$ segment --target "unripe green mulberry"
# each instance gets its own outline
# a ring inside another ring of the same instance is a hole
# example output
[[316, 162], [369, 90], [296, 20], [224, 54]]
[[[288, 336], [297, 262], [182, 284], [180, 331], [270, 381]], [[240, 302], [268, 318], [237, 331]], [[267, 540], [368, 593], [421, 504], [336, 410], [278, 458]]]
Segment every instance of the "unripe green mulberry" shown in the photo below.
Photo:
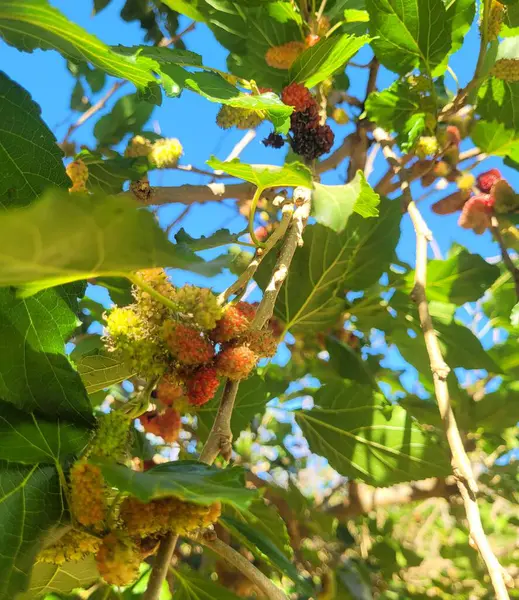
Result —
[[193, 319], [194, 323], [204, 330], [210, 330], [214, 328], [218, 320], [222, 315], [223, 309], [218, 303], [217, 298], [209, 289], [186, 285], [175, 290], [172, 295], [172, 300], [179, 305], [179, 311]]
[[89, 463], [84, 460], [80, 460], [73, 465], [70, 471], [70, 509], [75, 519], [81, 524], [85, 526], [100, 526], [105, 519], [107, 508], [105, 494], [105, 484], [100, 469], [96, 466]]
[[438, 152], [439, 148], [438, 141], [436, 137], [432, 136], [422, 136], [418, 141], [415, 148], [417, 156], [423, 159], [429, 156], [434, 155]]
[[491, 5], [487, 31], [488, 31], [488, 41], [491, 42], [497, 39], [504, 21], [506, 13], [506, 6], [500, 2], [496, 0], [492, 0]]
[[[157, 325], [161, 325], [168, 315], [170, 311], [165, 305], [151, 296], [148, 292], [137, 286], [131, 290], [137, 305], [137, 312], [143, 321]], [[173, 299], [175, 293], [175, 289], [169, 280], [168, 276], [163, 268], [153, 268], [137, 272], [136, 275], [146, 284], [163, 296], [169, 299]]]
[[152, 329], [137, 314], [135, 306], [129, 306], [120, 308], [114, 308], [106, 317], [105, 344], [109, 351], [120, 355], [131, 371], [145, 378], [149, 378], [162, 375], [167, 368], [168, 362], [167, 350], [165, 344], [161, 344], [161, 340], [158, 332], [154, 333]]
[[349, 119], [350, 120], [348, 115], [344, 109], [339, 107], [336, 107], [332, 112], [331, 117], [337, 124], [342, 125], [349, 123]]
[[138, 578], [142, 556], [137, 545], [128, 539], [123, 539], [112, 533], [111, 533], [104, 538], [101, 546], [96, 556], [96, 561], [99, 572], [105, 582], [111, 585], [124, 586], [131, 584]]
[[77, 530], [71, 530], [64, 535], [55, 543], [42, 550], [38, 555], [36, 560], [39, 562], [61, 565], [67, 562], [76, 562], [83, 559], [86, 556], [97, 552], [101, 544], [100, 539], [85, 532]]
[[456, 184], [459, 190], [471, 190], [474, 186], [476, 182], [476, 178], [473, 174], [469, 172], [465, 172], [460, 175], [456, 180]]
[[511, 59], [499, 59], [494, 65], [492, 69], [491, 74], [498, 78], [503, 80], [512, 82], [519, 81], [519, 60]]
[[264, 119], [257, 111], [226, 105], [222, 105], [216, 119], [216, 122], [219, 127], [223, 129], [228, 129], [232, 127], [235, 127], [242, 130], [253, 129], [257, 127]]
[[112, 458], [118, 461], [122, 461], [126, 456], [129, 440], [129, 430], [131, 422], [131, 418], [119, 411], [113, 410], [107, 414], [100, 414], [97, 419], [98, 428], [89, 449], [89, 454], [102, 457]]
[[153, 145], [152, 149], [149, 155], [150, 162], [158, 169], [173, 168], [177, 165], [179, 159], [183, 153], [183, 148], [179, 140], [175, 138], [166, 138], [161, 140], [157, 140]]
[[89, 174], [87, 165], [80, 159], [73, 161], [66, 166], [66, 172], [73, 184], [71, 188], [69, 188], [69, 192], [86, 192], [87, 190], [86, 183], [88, 179]]
[[221, 506], [219, 502], [208, 505], [204, 505], [183, 501], [174, 497], [170, 497], [153, 500], [149, 503], [145, 503], [133, 497], [128, 497], [122, 502], [120, 510], [120, 516], [129, 535], [144, 537], [159, 534], [164, 534], [170, 531], [183, 535], [206, 528], [217, 521], [221, 513]]
[[152, 142], [143, 136], [137, 135], [132, 138], [129, 143], [125, 151], [125, 156], [132, 158], [147, 156], [151, 153], [153, 146]]

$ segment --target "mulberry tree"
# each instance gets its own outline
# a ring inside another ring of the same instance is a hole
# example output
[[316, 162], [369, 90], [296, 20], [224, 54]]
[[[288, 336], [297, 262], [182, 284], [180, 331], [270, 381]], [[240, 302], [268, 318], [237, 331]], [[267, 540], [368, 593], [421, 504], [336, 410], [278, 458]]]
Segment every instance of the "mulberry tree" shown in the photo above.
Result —
[[[517, 478], [519, 285], [517, 172], [519, 160], [519, 3], [509, 0], [93, 0], [91, 20], [83, 17], [84, 4], [53, 0], [0, 0], [0, 172], [0, 600], [137, 598], [187, 600], [254, 598], [281, 600], [505, 599], [519, 597]], [[37, 83], [41, 64], [62, 74], [43, 88]], [[64, 99], [70, 106], [56, 123], [47, 117]]]

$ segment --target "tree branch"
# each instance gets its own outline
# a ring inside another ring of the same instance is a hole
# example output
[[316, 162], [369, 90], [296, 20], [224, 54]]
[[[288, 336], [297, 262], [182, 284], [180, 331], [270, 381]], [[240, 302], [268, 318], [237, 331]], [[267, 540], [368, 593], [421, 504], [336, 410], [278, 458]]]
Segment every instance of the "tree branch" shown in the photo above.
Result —
[[216, 537], [202, 536], [200, 542], [213, 551], [243, 574], [271, 600], [288, 600], [283, 591], [275, 585], [258, 569], [248, 560], [235, 550]]
[[[196, 185], [186, 184], [178, 186], [171, 186], [159, 187], [151, 186], [146, 182], [142, 182], [138, 189], [134, 188], [126, 192], [122, 192], [122, 196], [136, 197], [142, 204], [155, 206], [173, 203], [181, 203], [187, 205], [212, 201], [229, 199], [246, 200], [252, 198], [256, 187], [252, 184], [248, 183], [228, 184], [216, 182], [200, 185]], [[264, 196], [268, 196], [267, 192]]]
[[346, 137], [341, 145], [328, 157], [318, 163], [315, 168], [315, 172], [319, 174], [336, 168], [348, 157], [351, 155], [352, 150], [355, 137], [355, 134], [351, 134]]
[[416, 256], [415, 283], [412, 296], [417, 305], [421, 325], [433, 375], [435, 392], [440, 414], [451, 452], [451, 460], [459, 491], [462, 497], [469, 526], [471, 539], [477, 548], [487, 568], [498, 600], [508, 600], [509, 596], [505, 583], [506, 573], [495, 556], [483, 529], [476, 498], [477, 488], [470, 461], [466, 453], [451, 405], [447, 381], [450, 370], [444, 360], [430, 314], [426, 293], [427, 261], [427, 247], [432, 235], [410, 195], [408, 184], [404, 181], [402, 185], [404, 196], [407, 200], [407, 209], [412, 221], [416, 236]]
[[499, 223], [497, 218], [494, 214], [491, 218], [491, 223], [490, 230], [496, 242], [498, 243], [503, 261], [507, 269], [510, 273], [514, 282], [517, 300], [519, 301], [519, 270], [514, 263], [509, 254], [499, 228]]
[[159, 598], [162, 586], [168, 572], [177, 542], [179, 536], [170, 532], [161, 542], [154, 563], [148, 583], [147, 588], [143, 595], [143, 600], [156, 600]]

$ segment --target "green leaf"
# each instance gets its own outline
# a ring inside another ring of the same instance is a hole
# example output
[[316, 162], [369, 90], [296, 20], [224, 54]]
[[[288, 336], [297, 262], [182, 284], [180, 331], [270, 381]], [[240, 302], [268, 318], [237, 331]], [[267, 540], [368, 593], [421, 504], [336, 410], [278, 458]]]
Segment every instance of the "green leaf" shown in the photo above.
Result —
[[224, 469], [206, 465], [195, 461], [182, 461], [163, 463], [145, 472], [138, 472], [112, 462], [95, 461], [100, 467], [108, 484], [135, 496], [143, 502], [148, 502], [154, 499], [169, 496], [174, 496], [183, 500], [201, 504], [209, 504], [217, 501], [234, 506], [239, 509], [246, 509], [250, 503], [256, 496], [255, 492], [245, 488], [245, 470], [240, 467], [235, 467]]
[[262, 500], [257, 500], [246, 512], [233, 515], [231, 511], [224, 512], [220, 520], [220, 524], [227, 529], [241, 543], [246, 547], [258, 558], [262, 560], [291, 579], [301, 591], [306, 591], [307, 594], [312, 594], [312, 587], [302, 580], [296, 567], [290, 560], [292, 553], [285, 523], [273, 505], [268, 505]]
[[[251, 422], [255, 415], [264, 413], [267, 403], [271, 397], [268, 389], [263, 379], [257, 375], [253, 376], [241, 382], [237, 394], [231, 420], [231, 430], [233, 435], [233, 439], [237, 439], [239, 435]], [[198, 426], [197, 435], [203, 443], [207, 438], [214, 422], [218, 409], [224, 385], [222, 385], [214, 398], [199, 409], [196, 414]]]
[[62, 154], [53, 135], [41, 118], [41, 109], [24, 89], [0, 71], [0, 111], [2, 118], [0, 129], [0, 205], [6, 208], [28, 204], [48, 187], [52, 185], [67, 189], [70, 184], [63, 165]]
[[352, 181], [344, 185], [325, 185], [315, 182], [312, 198], [313, 215], [318, 222], [339, 233], [343, 231], [351, 214], [355, 212], [364, 217], [374, 217], [378, 215], [377, 205], [381, 202], [379, 195], [375, 193], [366, 180], [363, 172], [359, 170]]
[[65, 421], [48, 420], [41, 416], [34, 413], [28, 414], [18, 410], [8, 404], [0, 402], [0, 460], [27, 464], [59, 462], [69, 454], [79, 454], [85, 447], [91, 436], [91, 430]]
[[29, 285], [33, 289], [55, 286], [62, 283], [104, 275], [109, 276], [157, 266], [184, 268], [205, 262], [187, 249], [170, 243], [150, 212], [142, 210], [130, 197], [76, 194], [73, 198], [66, 192], [48, 191], [42, 199], [28, 207], [6, 211], [0, 214], [0, 228], [4, 233], [0, 240], [0, 285]]
[[[428, 262], [427, 277], [427, 296], [429, 301], [452, 303], [459, 305], [478, 300], [495, 281], [499, 276], [500, 272], [498, 266], [489, 264], [478, 254], [472, 254], [458, 246], [446, 260], [432, 260]], [[404, 291], [409, 292], [413, 289], [415, 272], [411, 271], [405, 275], [406, 285]]]
[[202, 576], [186, 568], [174, 569], [175, 583], [177, 584], [175, 590], [175, 600], [240, 600], [240, 598], [231, 592], [225, 587], [213, 582], [210, 578]]
[[134, 375], [124, 362], [119, 359], [103, 353], [96, 353], [79, 357], [76, 362], [76, 366], [88, 394], [91, 394], [121, 382], [132, 377]]
[[213, 156], [206, 162], [210, 167], [216, 170], [221, 170], [230, 175], [252, 183], [262, 189], [274, 187], [294, 187], [301, 186], [309, 188], [312, 187], [312, 178], [311, 171], [304, 165], [298, 162], [288, 163], [281, 167], [269, 165], [263, 165], [242, 163], [238, 158], [231, 161], [221, 161]]
[[245, 230], [238, 233], [232, 233], [227, 229], [220, 229], [211, 235], [198, 238], [194, 238], [187, 233], [184, 228], [181, 228], [175, 236], [175, 242], [184, 244], [194, 251], [200, 251], [234, 243], [237, 243], [239, 238], [247, 232]]
[[68, 562], [59, 566], [46, 563], [36, 563], [32, 572], [28, 588], [26, 592], [16, 596], [16, 600], [33, 600], [40, 597], [45, 594], [58, 593], [67, 593], [78, 588], [86, 588], [99, 579], [99, 575], [94, 555], [90, 555], [85, 558], [77, 562]]
[[480, 401], [473, 403], [473, 416], [475, 428], [482, 428], [486, 431], [501, 434], [506, 427], [515, 427], [519, 419], [519, 388], [515, 382], [508, 386], [504, 386], [497, 391], [486, 395]]
[[[275, 315], [285, 323], [286, 329], [291, 331], [320, 330], [333, 325], [345, 307], [344, 290], [362, 290], [377, 282], [392, 260], [399, 237], [399, 228], [401, 213], [397, 203], [382, 199], [380, 206], [380, 216], [376, 219], [366, 219], [356, 214], [351, 216], [344, 231], [339, 234], [320, 224], [307, 227], [304, 236], [304, 246], [296, 251], [282, 291], [275, 306]], [[267, 255], [254, 277], [263, 290], [268, 284], [275, 259], [274, 255]]]
[[384, 91], [371, 93], [368, 97], [366, 103], [366, 111], [369, 119], [384, 129], [397, 134], [397, 141], [403, 151], [409, 150], [426, 130], [426, 112], [422, 106], [423, 101], [418, 91], [407, 83], [402, 81], [397, 81]]
[[41, 414], [63, 416], [75, 421], [91, 420], [91, 407], [78, 373], [73, 369], [65, 353], [64, 342], [76, 327], [78, 323], [75, 311], [77, 307], [77, 297], [67, 297], [67, 290], [62, 288], [44, 291], [25, 299], [18, 298], [14, 289], [0, 289], [0, 355], [4, 357], [0, 364], [0, 398], [27, 412], [37, 411]]
[[482, 85], [479, 92], [477, 106], [477, 111], [480, 116], [487, 121], [495, 121], [503, 124], [507, 129], [519, 130], [519, 82], [507, 82], [494, 77], [489, 77]]
[[40, 48], [45, 50], [52, 49], [58, 50], [63, 56], [71, 60], [87, 61], [113, 76], [131, 81], [138, 88], [143, 91], [156, 82], [150, 70], [115, 52], [97, 38], [69, 20], [46, 0], [4, 0], [0, 7], [0, 33], [7, 43], [27, 52]]
[[150, 118], [154, 108], [152, 104], [141, 99], [138, 94], [129, 94], [118, 99], [109, 113], [99, 118], [94, 127], [94, 134], [98, 141], [100, 146], [109, 146], [117, 144], [128, 134], [140, 134], [143, 128]]
[[405, 410], [398, 406], [392, 406], [366, 386], [338, 383], [325, 385], [315, 395], [316, 409], [296, 412], [296, 420], [301, 427], [312, 452], [327, 458], [331, 466], [342, 475], [361, 480], [376, 486], [384, 486], [436, 476], [447, 476], [450, 472], [448, 453], [415, 423]]
[[117, 193], [123, 190], [123, 184], [127, 181], [136, 181], [143, 177], [148, 171], [148, 164], [146, 158], [126, 158], [120, 157], [104, 159], [101, 154], [91, 152], [85, 149], [80, 152], [75, 158], [80, 159], [88, 166], [88, 173], [87, 188], [92, 192]]
[[372, 46], [378, 59], [386, 68], [403, 75], [420, 67], [431, 73], [435, 67], [441, 63], [451, 48], [451, 25], [444, 2], [440, 0], [367, 0], [366, 4], [370, 17], [370, 33], [374, 38]]
[[198, 0], [162, 0], [163, 4], [195, 21], [201, 22], [205, 21], [204, 15], [197, 9]]
[[485, 153], [500, 156], [506, 156], [519, 163], [519, 137], [514, 129], [508, 129], [501, 123], [494, 121], [490, 122], [479, 120], [473, 127], [471, 131], [471, 136], [474, 143]]
[[485, 313], [493, 322], [496, 327], [501, 327], [510, 330], [510, 316], [517, 299], [514, 283], [509, 272], [505, 270], [503, 274], [497, 279], [488, 291], [488, 297], [483, 306]]
[[349, 23], [356, 22], [369, 22], [369, 16], [368, 12], [364, 10], [352, 9], [344, 9], [344, 18], [345, 22]]
[[3, 550], [0, 554], [0, 579], [2, 583], [0, 590], [0, 600], [11, 600], [16, 597], [17, 593], [25, 590], [28, 586], [31, 570], [44, 537], [61, 519], [64, 513], [64, 500], [62, 496], [58, 474], [54, 467], [37, 465], [25, 466], [5, 462], [0, 464], [0, 546]]
[[327, 337], [326, 342], [326, 348], [329, 354], [329, 364], [341, 378], [348, 380], [355, 381], [361, 384], [371, 385], [375, 390], [379, 390], [375, 379], [368, 366], [367, 362], [363, 360], [361, 355], [346, 344], [333, 337]]
[[360, 48], [371, 40], [368, 36], [355, 36], [344, 34], [323, 38], [315, 45], [306, 49], [297, 59], [290, 70], [290, 81], [304, 83], [306, 87], [311, 88], [328, 78], [345, 66], [348, 61], [357, 53]]
[[414, 417], [421, 423], [430, 425], [442, 431], [442, 423], [437, 404], [431, 400], [427, 400], [414, 396], [406, 396], [398, 401], [398, 404]]

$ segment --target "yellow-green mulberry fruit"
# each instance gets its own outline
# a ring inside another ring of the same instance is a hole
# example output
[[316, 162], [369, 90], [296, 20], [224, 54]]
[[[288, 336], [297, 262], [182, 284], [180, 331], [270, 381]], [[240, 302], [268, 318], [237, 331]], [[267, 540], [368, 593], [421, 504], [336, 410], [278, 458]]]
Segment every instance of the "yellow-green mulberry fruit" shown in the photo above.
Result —
[[130, 540], [121, 538], [114, 533], [110, 533], [104, 538], [96, 556], [96, 561], [99, 573], [107, 584], [112, 585], [123, 586], [131, 584], [138, 578], [142, 556], [138, 546]]
[[66, 172], [73, 184], [71, 188], [69, 188], [69, 192], [86, 192], [87, 190], [86, 183], [88, 179], [89, 175], [88, 168], [86, 164], [80, 159], [73, 161], [66, 166]]
[[81, 524], [85, 526], [100, 526], [105, 518], [107, 508], [105, 494], [105, 484], [99, 467], [91, 464], [84, 460], [80, 460], [73, 465], [70, 471], [70, 500], [71, 504], [70, 509], [75, 519]]
[[42, 550], [37, 557], [37, 562], [50, 563], [50, 564], [61, 565], [67, 562], [76, 562], [82, 559], [89, 554], [93, 554], [97, 552], [101, 544], [101, 540], [93, 535], [77, 530], [71, 530], [64, 535], [55, 543]]
[[180, 311], [193, 319], [194, 323], [204, 330], [211, 330], [216, 326], [216, 322], [222, 317], [222, 309], [218, 304], [217, 298], [208, 288], [200, 288], [193, 286], [185, 286], [175, 290], [172, 298], [175, 303], [178, 303]]
[[348, 115], [345, 110], [339, 107], [336, 107], [332, 112], [331, 116], [334, 121], [338, 124], [341, 125], [347, 124], [350, 120]]
[[106, 326], [104, 339], [106, 348], [110, 351], [120, 355], [132, 372], [146, 378], [163, 375], [167, 367], [167, 350], [160, 336], [160, 331], [157, 326], [156, 331], [140, 318], [141, 311], [138, 315], [135, 305], [126, 307], [115, 308], [106, 315]]
[[270, 47], [265, 54], [265, 60], [268, 65], [275, 68], [285, 70], [290, 69], [297, 58], [305, 49], [305, 43], [298, 41], [292, 41], [278, 46]]
[[143, 136], [137, 135], [132, 138], [129, 143], [125, 151], [125, 156], [132, 158], [147, 156], [151, 153], [153, 146], [152, 142]]
[[511, 59], [501, 59], [497, 61], [492, 69], [491, 74], [498, 78], [503, 80], [512, 82], [519, 81], [519, 60]]
[[434, 155], [439, 151], [439, 146], [437, 138], [433, 136], [422, 136], [418, 141], [415, 148], [417, 156], [422, 159], [426, 158], [428, 156]]
[[[139, 316], [145, 321], [154, 325], [161, 325], [169, 315], [170, 310], [165, 305], [154, 298], [148, 292], [137, 286], [135, 286], [132, 291], [137, 307], [136, 309]], [[137, 272], [136, 274], [141, 280], [155, 291], [168, 299], [172, 299], [175, 292], [175, 288], [170, 282], [166, 272], [161, 268], [153, 268]]]
[[500, 2], [496, 0], [492, 0], [488, 22], [488, 41], [495, 41], [498, 37], [499, 34], [506, 15], [506, 6]]
[[257, 127], [264, 119], [257, 111], [242, 108], [234, 107], [227, 105], [222, 105], [217, 115], [216, 122], [219, 127], [223, 129], [228, 129], [232, 127], [235, 127], [242, 130], [253, 129]]
[[178, 161], [183, 153], [183, 148], [179, 140], [175, 138], [164, 138], [155, 142], [152, 147], [151, 152], [149, 155], [150, 162], [158, 169], [173, 168], [177, 165]]
[[469, 190], [473, 188], [476, 182], [475, 176], [472, 173], [466, 172], [460, 175], [456, 180], [456, 184], [459, 190]]
[[126, 458], [128, 447], [130, 431], [131, 418], [119, 411], [113, 410], [109, 413], [105, 414], [100, 414], [97, 419], [98, 428], [89, 449], [89, 455], [111, 458], [120, 461]]

